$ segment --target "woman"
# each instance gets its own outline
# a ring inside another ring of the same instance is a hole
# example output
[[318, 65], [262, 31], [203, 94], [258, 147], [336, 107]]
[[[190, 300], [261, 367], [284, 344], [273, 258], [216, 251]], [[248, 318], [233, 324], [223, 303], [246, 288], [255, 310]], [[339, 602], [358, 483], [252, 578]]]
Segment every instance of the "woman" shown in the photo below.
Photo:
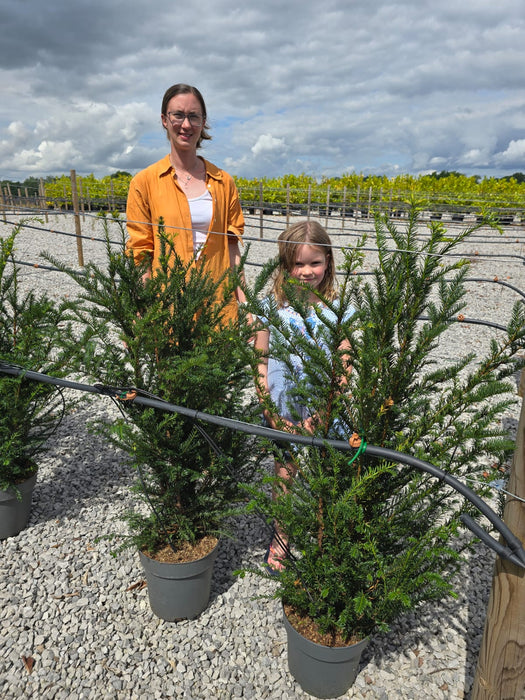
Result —
[[[209, 139], [206, 108], [203, 97], [197, 88], [183, 84], [175, 84], [167, 90], [162, 101], [161, 120], [171, 146], [169, 155], [136, 174], [130, 184], [127, 203], [128, 248], [132, 250], [135, 260], [142, 260], [145, 255], [151, 259], [151, 266], [145, 277], [150, 276], [159, 265], [160, 245], [158, 222], [162, 218], [166, 234], [173, 243], [175, 251], [185, 263], [195, 258], [195, 264], [206, 264], [214, 279], [219, 279], [229, 267], [234, 268], [240, 261], [239, 241], [244, 229], [244, 220], [236, 186], [229, 174], [197, 155], [197, 151], [203, 140]], [[228, 317], [235, 317], [236, 305], [233, 301], [228, 308]], [[241, 290], [236, 291], [237, 302], [245, 302]]]

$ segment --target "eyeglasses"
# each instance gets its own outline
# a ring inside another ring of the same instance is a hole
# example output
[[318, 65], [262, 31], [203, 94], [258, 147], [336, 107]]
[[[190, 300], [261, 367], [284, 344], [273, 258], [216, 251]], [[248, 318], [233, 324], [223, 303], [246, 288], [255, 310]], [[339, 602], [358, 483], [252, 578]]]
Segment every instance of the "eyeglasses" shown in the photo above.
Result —
[[203, 118], [201, 114], [191, 112], [187, 113], [181, 111], [169, 112], [168, 111], [167, 115], [173, 125], [181, 125], [187, 118], [191, 125], [196, 127], [201, 125], [203, 121]]

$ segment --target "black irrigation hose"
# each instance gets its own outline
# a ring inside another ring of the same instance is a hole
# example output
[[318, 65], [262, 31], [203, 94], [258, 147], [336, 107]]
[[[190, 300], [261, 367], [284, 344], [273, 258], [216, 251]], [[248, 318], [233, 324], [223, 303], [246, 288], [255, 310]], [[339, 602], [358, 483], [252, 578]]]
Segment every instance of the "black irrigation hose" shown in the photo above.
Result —
[[[167, 542], [174, 553], [176, 553], [176, 549], [164, 521], [164, 518], [160, 516], [159, 512], [150, 497], [142, 469], [141, 465], [137, 462], [137, 470], [141, 484], [142, 484], [143, 493], [154, 516], [163, 532]], [[109, 396], [119, 411], [121, 412], [123, 419], [129, 421], [129, 417], [125, 413], [122, 406], [122, 401], [119, 401], [116, 396]]]
[[[355, 450], [346, 442], [341, 440], [325, 439], [293, 434], [224, 417], [215, 416], [196, 410], [174, 405], [156, 397], [142, 396], [136, 389], [128, 390], [102, 385], [87, 385], [23, 369], [0, 361], [0, 372], [15, 376], [23, 376], [28, 379], [125, 400], [131, 400], [137, 404], [186, 416], [195, 422], [200, 421], [233, 429], [242, 432], [288, 443], [294, 443], [317, 448], [327, 446], [344, 451]], [[429, 463], [409, 455], [378, 446], [366, 445], [364, 452], [371, 455], [419, 469], [432, 475], [458, 492], [480, 511], [491, 523], [507, 543], [507, 547], [492, 537], [466, 514], [459, 516], [463, 523], [490, 548], [500, 556], [510, 561], [517, 566], [525, 569], [525, 551], [520, 541], [490, 507], [468, 487], [451, 475]]]
[[[509, 288], [525, 300], [525, 292], [516, 286], [502, 280], [487, 278], [465, 278], [464, 282], [472, 282], [496, 284]], [[63, 272], [58, 268], [38, 263], [33, 263], [14, 259], [16, 260], [12, 261], [17, 265], [50, 271], [59, 272]], [[253, 267], [263, 268], [265, 264], [246, 261], [246, 265]], [[372, 276], [375, 272], [357, 271], [355, 276]], [[483, 321], [470, 320], [467, 322], [474, 323], [483, 324]], [[346, 274], [342, 271], [337, 271], [335, 275], [342, 276]], [[111, 245], [120, 245], [120, 242], [110, 241]], [[85, 272], [81, 271], [77, 274], [85, 275]], [[93, 240], [101, 242], [101, 239], [88, 239]], [[74, 234], [63, 234], [66, 235], [76, 235]], [[500, 328], [498, 325], [494, 327]]]
[[509, 288], [520, 296], [525, 298], [525, 292], [513, 285], [509, 283], [502, 280], [497, 279], [479, 278], [465, 278], [463, 282], [470, 282], [491, 283], [500, 285]]
[[[24, 228], [77, 238], [102, 243], [106, 243], [106, 239], [75, 233], [62, 231], [58, 231], [54, 229], [44, 228], [19, 221], [17, 222], [9, 221], [9, 225], [18, 225]], [[517, 254], [508, 254], [504, 253], [500, 254], [493, 253], [486, 255], [469, 255], [472, 257], [482, 259], [493, 259], [508, 258], [521, 260], [525, 265], [525, 256]], [[276, 239], [263, 239], [251, 236], [243, 236], [243, 241], [248, 241], [268, 243], [277, 243]], [[465, 253], [451, 253], [441, 257], [463, 258], [470, 257]], [[378, 252], [378, 249], [374, 247], [364, 247], [360, 249], [367, 252]], [[345, 236], [350, 235], [349, 232], [334, 233], [330, 230], [330, 235], [336, 235]], [[109, 243], [116, 246], [121, 245], [121, 241], [111, 241], [110, 239]], [[348, 246], [331, 245], [335, 249], [343, 249]], [[399, 251], [402, 252], [414, 252], [416, 255], [421, 253], [417, 251]], [[512, 245], [515, 241], [503, 241]], [[358, 233], [353, 236], [358, 237], [362, 234]], [[125, 220], [121, 220], [120, 223], [125, 224]], [[145, 224], [150, 222], [141, 222]], [[279, 226], [276, 230], [280, 230]]]
[[[489, 321], [474, 319], [461, 316], [449, 320], [453, 321], [452, 322], [464, 324], [481, 325], [498, 330], [505, 331], [507, 330], [505, 326]], [[422, 321], [429, 321], [431, 317], [422, 315], [417, 317], [417, 320]]]
[[[77, 239], [79, 238], [84, 240], [102, 243], [106, 243], [107, 242], [105, 238], [100, 238], [83, 234], [72, 233], [72, 232], [59, 231], [52, 229], [41, 227], [19, 222], [9, 222], [10, 225], [20, 225], [21, 227], [38, 231], [50, 233], [57, 235], [61, 235]], [[109, 243], [115, 245], [121, 245], [121, 241], [111, 241], [110, 239]], [[35, 268], [40, 265], [35, 264]]]
[[[30, 267], [35, 269], [48, 271], [55, 272], [61, 272], [60, 269], [53, 266], [44, 265], [39, 263], [33, 263], [17, 260], [12, 261], [17, 265], [21, 266]], [[85, 276], [86, 272], [80, 271], [78, 274]]]
[[[176, 551], [164, 521], [161, 517], [147, 493], [145, 482], [142, 472], [141, 466], [137, 464], [139, 476], [141, 482], [143, 486], [145, 495], [149, 505], [164, 533], [166, 540], [173, 551]], [[190, 419], [193, 426], [201, 435], [219, 458], [224, 457], [224, 454], [209, 433], [194, 419]], [[295, 558], [293, 554], [274, 528], [271, 528], [273, 536], [279, 543], [294, 566], [295, 566]], [[125, 420], [129, 420], [122, 408], [122, 401], [120, 401], [114, 396], [110, 396]], [[267, 525], [267, 519], [265, 513], [258, 508], [254, 511], [261, 518], [265, 525]], [[236, 481], [236, 474], [228, 468], [227, 469], [232, 478]], [[305, 585], [305, 590], [312, 603], [313, 600], [309, 591]], [[148, 395], [152, 398], [157, 398], [152, 395]]]

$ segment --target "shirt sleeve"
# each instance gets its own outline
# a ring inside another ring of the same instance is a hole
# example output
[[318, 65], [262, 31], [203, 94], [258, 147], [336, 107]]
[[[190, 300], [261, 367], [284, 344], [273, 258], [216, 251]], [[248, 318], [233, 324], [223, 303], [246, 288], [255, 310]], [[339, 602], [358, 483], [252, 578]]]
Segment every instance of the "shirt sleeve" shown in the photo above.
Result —
[[227, 232], [236, 236], [238, 240], [242, 243], [242, 236], [244, 232], [244, 227], [245, 223], [238, 191], [232, 177], [231, 180], [231, 184], [228, 214]]
[[154, 251], [154, 234], [150, 209], [147, 199], [144, 195], [139, 178], [136, 176], [131, 181], [128, 194], [126, 212], [127, 222], [128, 240], [126, 245], [127, 249], [132, 251], [135, 260], [139, 260], [143, 258], [145, 254], [152, 256]]

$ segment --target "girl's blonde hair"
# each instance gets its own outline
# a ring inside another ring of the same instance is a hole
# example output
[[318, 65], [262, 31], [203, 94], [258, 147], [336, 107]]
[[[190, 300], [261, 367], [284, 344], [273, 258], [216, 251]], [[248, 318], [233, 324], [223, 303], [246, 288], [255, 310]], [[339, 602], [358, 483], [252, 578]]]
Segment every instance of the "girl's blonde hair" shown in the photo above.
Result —
[[278, 238], [279, 256], [279, 265], [274, 279], [272, 292], [279, 306], [284, 306], [287, 302], [284, 290], [284, 282], [295, 266], [297, 247], [300, 243], [321, 247], [326, 255], [327, 267], [324, 277], [318, 288], [319, 294], [331, 300], [336, 297], [335, 280], [335, 266], [330, 237], [324, 228], [317, 221], [300, 221], [287, 228]]

